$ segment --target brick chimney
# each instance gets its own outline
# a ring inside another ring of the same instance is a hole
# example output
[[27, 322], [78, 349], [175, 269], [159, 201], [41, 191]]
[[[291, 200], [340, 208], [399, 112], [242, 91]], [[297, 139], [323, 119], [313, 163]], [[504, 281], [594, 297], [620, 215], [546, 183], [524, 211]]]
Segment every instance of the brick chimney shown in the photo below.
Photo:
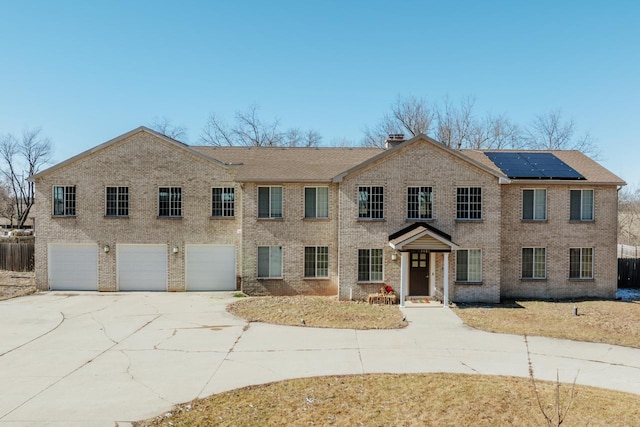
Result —
[[405, 140], [404, 134], [400, 133], [396, 133], [398, 134], [389, 134], [389, 135], [385, 142], [385, 148], [387, 149], [392, 148], [404, 142]]

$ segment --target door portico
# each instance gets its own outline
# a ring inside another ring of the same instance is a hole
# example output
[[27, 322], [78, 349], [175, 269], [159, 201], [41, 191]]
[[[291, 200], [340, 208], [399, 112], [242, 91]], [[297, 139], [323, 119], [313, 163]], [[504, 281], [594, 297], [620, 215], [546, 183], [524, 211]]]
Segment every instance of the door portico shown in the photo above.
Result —
[[415, 223], [389, 236], [389, 245], [394, 249], [400, 252], [401, 257], [400, 303], [403, 308], [406, 296], [412, 295], [431, 296], [435, 295], [436, 284], [436, 254], [443, 253], [442, 281], [443, 305], [448, 308], [449, 300], [449, 255], [451, 251], [459, 249], [457, 245], [451, 241], [451, 237], [447, 234], [426, 223]]

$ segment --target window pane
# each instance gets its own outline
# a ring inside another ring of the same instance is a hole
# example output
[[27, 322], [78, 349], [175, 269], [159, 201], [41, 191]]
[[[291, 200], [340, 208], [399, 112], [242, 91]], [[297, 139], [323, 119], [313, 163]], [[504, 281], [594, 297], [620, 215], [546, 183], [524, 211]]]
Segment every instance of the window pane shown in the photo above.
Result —
[[581, 190], [570, 190], [570, 220], [577, 221], [581, 219]]
[[582, 220], [589, 221], [593, 220], [593, 190], [582, 190]]
[[316, 218], [316, 188], [305, 188], [305, 218]]
[[222, 216], [223, 212], [223, 205], [222, 188], [212, 188], [212, 216]]
[[358, 210], [360, 218], [368, 218], [370, 214], [369, 209], [369, 187], [359, 187], [358, 198]]
[[282, 187], [271, 187], [271, 218], [282, 218]]
[[304, 276], [307, 277], [315, 277], [316, 273], [316, 247], [305, 247]]
[[268, 247], [258, 247], [258, 277], [269, 277], [269, 262], [270, 254], [269, 256], [270, 248]]
[[64, 187], [54, 187], [54, 215], [64, 215]]
[[468, 271], [468, 281], [479, 282], [482, 280], [481, 250], [478, 249], [468, 250], [468, 262], [469, 266]]
[[470, 202], [469, 211], [469, 219], [481, 219], [481, 209], [482, 205], [481, 200], [481, 188], [476, 187], [470, 188], [469, 197]]
[[318, 218], [328, 218], [329, 214], [328, 187], [319, 187], [316, 189], [317, 195], [317, 203], [316, 210], [317, 208], [316, 214]]
[[419, 212], [419, 204], [418, 199], [419, 187], [407, 187], [407, 218], [418, 218]]
[[282, 277], [282, 248], [278, 246], [272, 246], [270, 256], [270, 277]]
[[581, 269], [580, 266], [580, 249], [576, 248], [571, 248], [570, 251], [570, 275], [569, 273], [570, 278], [580, 278]]
[[468, 219], [469, 217], [468, 205], [469, 201], [469, 188], [457, 188], [457, 219]]
[[374, 280], [379, 281], [383, 280], [382, 249], [371, 249], [371, 271], [370, 280]]
[[523, 248], [522, 253], [522, 278], [533, 278], [533, 248]]
[[534, 194], [534, 190], [523, 190], [523, 220], [532, 220], [533, 218]]
[[582, 248], [581, 261], [582, 265], [581, 266], [581, 278], [593, 278], [593, 248]]
[[456, 281], [468, 281], [468, 251], [464, 250], [458, 250], [456, 253]]
[[370, 267], [370, 260], [369, 256], [370, 256], [369, 250], [365, 249], [358, 249], [358, 281], [368, 281], [370, 276], [369, 277]]
[[258, 218], [270, 218], [270, 187], [258, 187]]
[[317, 247], [317, 262], [316, 273], [317, 277], [328, 277], [328, 247]]
[[535, 206], [534, 219], [539, 220], [546, 220], [546, 189], [535, 189]]
[[546, 250], [543, 248], [534, 248], [534, 278], [544, 278], [546, 275]]

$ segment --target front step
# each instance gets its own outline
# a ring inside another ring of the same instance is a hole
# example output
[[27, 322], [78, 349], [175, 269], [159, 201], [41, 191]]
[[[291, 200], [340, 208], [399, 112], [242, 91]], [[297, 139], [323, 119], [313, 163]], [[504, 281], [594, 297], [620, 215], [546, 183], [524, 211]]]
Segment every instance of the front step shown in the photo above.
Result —
[[438, 299], [432, 296], [409, 296], [405, 298], [405, 307], [443, 307], [442, 302]]

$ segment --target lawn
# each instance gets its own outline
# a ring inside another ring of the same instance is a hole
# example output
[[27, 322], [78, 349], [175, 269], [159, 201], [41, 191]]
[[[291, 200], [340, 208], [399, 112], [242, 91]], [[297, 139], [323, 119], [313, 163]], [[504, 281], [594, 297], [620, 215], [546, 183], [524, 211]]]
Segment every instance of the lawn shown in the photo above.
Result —
[[0, 270], [0, 301], [8, 299], [31, 294], [36, 292], [34, 274], [33, 272], [17, 272]]
[[371, 305], [367, 303], [348, 301], [338, 301], [336, 297], [303, 296], [283, 297], [256, 297], [241, 299], [228, 306], [227, 310], [231, 313], [251, 321], [285, 325], [332, 328], [361, 329], [387, 329], [402, 328], [408, 325], [402, 313], [397, 305]]
[[[305, 378], [243, 388], [222, 393], [181, 405], [158, 417], [134, 424], [138, 426], [278, 426], [285, 425], [306, 426], [310, 425], [347, 426], [475, 426], [546, 425], [545, 420], [539, 408], [531, 382], [528, 378], [498, 377], [441, 373], [405, 375], [383, 374]], [[584, 386], [575, 386], [573, 401], [569, 398], [571, 385], [561, 385], [560, 394], [562, 404], [573, 402], [563, 425], [622, 426], [636, 425], [640, 416], [640, 396]], [[552, 414], [555, 407], [555, 384], [546, 382], [537, 382], [541, 402], [546, 411]]]
[[[454, 312], [467, 324], [472, 327], [492, 332], [551, 337], [581, 341], [605, 343], [631, 347], [640, 348], [640, 301], [623, 301], [596, 300], [590, 301], [567, 302], [523, 301], [492, 305], [458, 305]], [[577, 317], [572, 313], [577, 306]]]

